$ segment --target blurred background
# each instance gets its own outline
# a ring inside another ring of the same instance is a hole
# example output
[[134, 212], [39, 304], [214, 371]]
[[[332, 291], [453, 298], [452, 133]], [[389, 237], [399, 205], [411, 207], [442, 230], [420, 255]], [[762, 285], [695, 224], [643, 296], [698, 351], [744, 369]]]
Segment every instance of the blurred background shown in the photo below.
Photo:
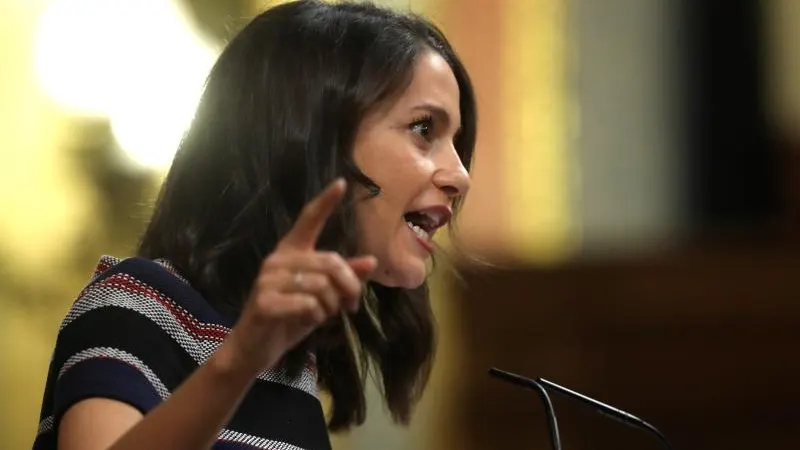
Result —
[[[531, 376], [543, 376], [630, 411], [655, 424], [681, 449], [799, 448], [800, 442], [800, 362], [800, 228], [800, 3], [793, 0], [727, 0], [724, 9], [710, 0], [386, 0], [379, 3], [428, 15], [445, 30], [470, 71], [478, 93], [481, 121], [473, 187], [461, 219], [461, 235], [471, 252], [493, 264], [481, 267], [456, 259], [462, 279], [440, 272], [433, 280], [441, 337], [434, 377], [411, 428], [393, 427], [373, 389], [368, 424], [334, 440], [337, 449], [425, 449], [548, 448], [544, 413], [535, 395], [488, 378], [485, 370], [494, 365]], [[59, 322], [101, 255], [130, 256], [181, 133], [190, 120], [205, 76], [225, 42], [248, 19], [274, 2], [250, 0], [0, 0], [0, 396], [3, 400], [0, 449], [28, 449], [34, 437], [49, 358]], [[655, 441], [565, 399], [554, 397], [565, 448], [658, 448]]]

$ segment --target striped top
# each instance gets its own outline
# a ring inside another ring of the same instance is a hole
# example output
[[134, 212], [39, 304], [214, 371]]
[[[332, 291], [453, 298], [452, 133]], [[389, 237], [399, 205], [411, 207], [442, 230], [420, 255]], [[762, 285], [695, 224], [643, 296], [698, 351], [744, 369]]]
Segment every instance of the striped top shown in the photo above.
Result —
[[[135, 258], [121, 260], [106, 256], [101, 259], [89, 284], [82, 290], [61, 324], [46, 383], [38, 430], [33, 450], [57, 450], [57, 429], [61, 417], [68, 408], [83, 399], [96, 397], [113, 399], [129, 404], [145, 414], [167, 398], [174, 389], [211, 356], [228, 334], [233, 324], [231, 320], [219, 314], [166, 261]], [[230, 422], [219, 434], [213, 449], [330, 450], [330, 445], [321, 404], [317, 392], [317, 373], [313, 357], [298, 378], [289, 378], [280, 368], [262, 371]]]

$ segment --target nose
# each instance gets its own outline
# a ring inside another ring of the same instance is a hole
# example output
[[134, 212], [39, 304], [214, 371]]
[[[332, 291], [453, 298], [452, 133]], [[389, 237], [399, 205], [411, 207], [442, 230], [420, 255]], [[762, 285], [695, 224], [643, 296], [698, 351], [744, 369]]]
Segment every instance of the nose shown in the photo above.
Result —
[[434, 185], [445, 193], [451, 199], [464, 196], [470, 188], [470, 177], [468, 172], [464, 166], [455, 148], [451, 146], [447, 151], [441, 152], [437, 162], [437, 167], [433, 176], [433, 181]]

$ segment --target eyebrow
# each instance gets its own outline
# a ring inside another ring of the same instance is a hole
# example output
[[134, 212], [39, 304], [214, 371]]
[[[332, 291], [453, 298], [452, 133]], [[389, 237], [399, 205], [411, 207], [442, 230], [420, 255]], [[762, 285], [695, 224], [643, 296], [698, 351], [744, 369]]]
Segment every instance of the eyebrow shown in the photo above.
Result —
[[[418, 111], [420, 110], [428, 112], [432, 115], [437, 119], [449, 125], [453, 123], [452, 117], [447, 111], [447, 110], [440, 106], [435, 104], [426, 102], [416, 105], [410, 109], [413, 111]], [[462, 126], [459, 122], [455, 135], [460, 134]]]

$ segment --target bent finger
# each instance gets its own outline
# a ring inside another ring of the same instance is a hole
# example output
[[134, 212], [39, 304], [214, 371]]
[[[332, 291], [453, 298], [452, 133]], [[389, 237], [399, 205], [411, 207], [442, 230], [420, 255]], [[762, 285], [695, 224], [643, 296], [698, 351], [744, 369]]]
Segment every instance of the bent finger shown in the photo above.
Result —
[[[320, 272], [328, 275], [343, 297], [351, 298], [356, 297], [360, 294], [362, 281], [353, 269], [338, 253], [332, 252], [286, 252], [284, 253], [276, 253], [266, 260], [263, 270], [267, 273], [275, 271], [288, 271], [292, 273], [301, 272]], [[358, 266], [365, 263], [357, 263]]]

